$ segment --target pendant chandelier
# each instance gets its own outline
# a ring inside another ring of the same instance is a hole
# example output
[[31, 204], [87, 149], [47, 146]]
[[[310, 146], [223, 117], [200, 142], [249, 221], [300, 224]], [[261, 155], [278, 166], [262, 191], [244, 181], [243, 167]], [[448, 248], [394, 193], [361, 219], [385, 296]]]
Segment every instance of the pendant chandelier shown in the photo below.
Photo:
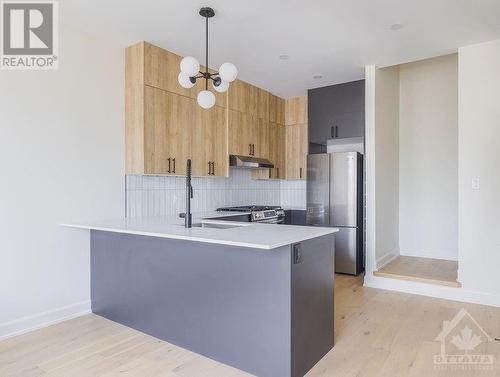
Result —
[[200, 64], [196, 58], [189, 56], [183, 58], [180, 63], [180, 72], [178, 76], [178, 81], [181, 86], [188, 89], [193, 87], [198, 79], [205, 79], [205, 89], [199, 92], [197, 97], [197, 101], [200, 106], [205, 109], [211, 108], [215, 103], [215, 97], [214, 93], [208, 90], [208, 86], [209, 80], [212, 81], [212, 85], [214, 90], [221, 93], [226, 91], [229, 87], [229, 83], [235, 80], [238, 72], [236, 67], [231, 63], [223, 63], [220, 67], [217, 73], [208, 73], [208, 24], [209, 18], [213, 17], [215, 13], [213, 9], [208, 7], [204, 7], [200, 9], [199, 14], [205, 18], [206, 26], [205, 71], [206, 72], [200, 72]]

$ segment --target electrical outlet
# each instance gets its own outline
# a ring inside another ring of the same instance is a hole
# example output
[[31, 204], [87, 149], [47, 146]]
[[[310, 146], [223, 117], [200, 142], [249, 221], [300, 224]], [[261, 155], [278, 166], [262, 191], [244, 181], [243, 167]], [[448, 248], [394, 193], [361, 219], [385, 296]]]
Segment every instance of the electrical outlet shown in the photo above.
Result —
[[478, 177], [474, 177], [472, 180], [472, 185], [471, 185], [473, 190], [479, 190], [480, 188], [480, 178]]
[[300, 243], [293, 245], [293, 262], [294, 264], [298, 264], [302, 262], [302, 248]]

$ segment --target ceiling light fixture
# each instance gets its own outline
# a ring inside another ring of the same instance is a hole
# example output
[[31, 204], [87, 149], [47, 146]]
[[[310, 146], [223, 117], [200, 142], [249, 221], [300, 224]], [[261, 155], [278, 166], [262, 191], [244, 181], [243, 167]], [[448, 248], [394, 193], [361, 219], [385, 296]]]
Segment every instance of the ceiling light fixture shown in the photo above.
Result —
[[200, 9], [199, 14], [206, 19], [206, 34], [205, 65], [205, 72], [200, 72], [200, 64], [196, 58], [189, 56], [183, 58], [180, 63], [180, 72], [178, 76], [178, 81], [181, 86], [187, 89], [192, 88], [196, 83], [196, 79], [205, 79], [205, 90], [199, 91], [197, 98], [198, 103], [203, 109], [208, 109], [214, 106], [215, 102], [215, 96], [212, 92], [208, 90], [208, 81], [211, 80], [214, 90], [221, 93], [226, 91], [229, 87], [229, 83], [236, 79], [238, 72], [236, 67], [231, 63], [223, 63], [220, 67], [218, 72], [214, 73], [208, 73], [208, 24], [209, 18], [213, 17], [215, 13], [213, 9], [208, 7], [204, 7]]
[[399, 30], [405, 27], [404, 26], [404, 25], [399, 23], [395, 23], [390, 26], [390, 30], [395, 31]]
[[322, 77], [322, 75], [314, 75], [312, 78], [316, 80], [319, 79], [323, 78]]
[[287, 60], [289, 59], [289, 55], [283, 54], [284, 55], [280, 55], [279, 58], [281, 60]]

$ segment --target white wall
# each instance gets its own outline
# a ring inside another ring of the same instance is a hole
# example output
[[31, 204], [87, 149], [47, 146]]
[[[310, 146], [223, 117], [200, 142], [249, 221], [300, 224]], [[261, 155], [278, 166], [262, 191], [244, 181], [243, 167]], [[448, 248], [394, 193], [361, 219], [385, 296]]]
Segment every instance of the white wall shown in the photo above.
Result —
[[122, 47], [63, 28], [60, 32], [60, 68], [55, 71], [0, 71], [0, 160], [3, 179], [0, 188], [0, 337], [19, 332], [70, 316], [89, 311], [89, 233], [66, 229], [57, 225], [74, 219], [101, 218], [124, 216], [124, 51]]
[[[500, 40], [459, 48], [459, 146], [458, 150], [459, 160], [459, 278], [465, 289], [500, 295], [499, 267], [500, 263], [500, 130]], [[472, 180], [479, 180], [479, 187], [474, 189]]]
[[[375, 239], [375, 214], [373, 201], [368, 201], [369, 216], [368, 221], [367, 265], [369, 266], [364, 282], [365, 286], [488, 305], [500, 307], [500, 283], [498, 269], [500, 265], [500, 207], [498, 196], [500, 189], [500, 170], [498, 165], [500, 160], [500, 40], [460, 48], [458, 52], [458, 261], [459, 269], [458, 279], [462, 284], [461, 288], [438, 286], [421, 283], [373, 276]], [[374, 142], [370, 136], [374, 128], [374, 121], [368, 122], [374, 116], [367, 116], [367, 162], [369, 161], [368, 192], [374, 191]], [[374, 86], [375, 67], [369, 66], [367, 70], [367, 88]], [[367, 113], [374, 109], [374, 90], [367, 91]]]
[[374, 131], [375, 141], [374, 149], [375, 153], [375, 196], [376, 226], [375, 231], [376, 236], [375, 245], [377, 266], [382, 265], [399, 253], [399, 232], [398, 228], [399, 206], [399, 147], [399, 66], [375, 70], [375, 111], [374, 115], [375, 119]]
[[458, 252], [458, 100], [458, 60], [457, 53], [431, 59], [400, 65], [399, 167], [399, 243], [401, 255], [408, 255], [442, 259], [457, 260]]

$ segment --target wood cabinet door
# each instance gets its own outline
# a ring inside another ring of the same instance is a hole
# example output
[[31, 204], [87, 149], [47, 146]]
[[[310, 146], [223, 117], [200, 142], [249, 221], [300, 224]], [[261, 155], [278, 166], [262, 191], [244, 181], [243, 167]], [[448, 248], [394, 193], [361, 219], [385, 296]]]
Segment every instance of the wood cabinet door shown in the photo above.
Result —
[[285, 100], [277, 96], [270, 94], [269, 97], [269, 122], [284, 125], [285, 123]]
[[148, 43], [144, 43], [144, 83], [147, 85], [185, 96], [192, 96], [191, 89], [186, 89], [180, 86], [177, 79], [180, 69], [179, 65], [182, 58], [180, 56]]
[[248, 84], [240, 80], [234, 80], [230, 85], [228, 91], [228, 107], [230, 111], [232, 110], [244, 113], [249, 111], [249, 88]]
[[308, 122], [307, 117], [307, 96], [303, 96], [301, 97], [297, 97], [286, 100], [285, 107], [285, 125], [303, 124]]
[[252, 151], [251, 144], [255, 143], [256, 128], [258, 128], [258, 122], [257, 125], [253, 117], [248, 114], [233, 110], [229, 110], [228, 119], [228, 126], [229, 154], [238, 155], [250, 156]]
[[271, 171], [271, 177], [274, 179], [285, 179], [285, 148], [286, 136], [285, 134], [286, 128], [283, 124], [271, 123], [270, 125], [271, 135], [270, 150], [271, 160], [275, 166]]
[[253, 119], [252, 124], [255, 127], [252, 133], [253, 155], [257, 157], [270, 159], [270, 129], [269, 122], [264, 119], [261, 118], [257, 119]]
[[285, 126], [286, 142], [286, 156], [285, 160], [286, 168], [286, 179], [299, 179], [300, 175], [299, 167], [300, 163], [300, 158], [299, 127], [293, 125]]
[[307, 165], [308, 143], [308, 124], [299, 124], [295, 126], [299, 128], [299, 143], [300, 147], [299, 152], [300, 150], [299, 169], [299, 179], [306, 179], [307, 175]]
[[203, 109], [198, 106], [201, 116], [202, 129], [200, 133], [204, 136], [200, 143], [193, 143], [193, 155], [195, 154], [194, 150], [199, 149], [203, 153], [197, 152], [203, 155], [203, 161], [201, 169], [201, 176], [228, 176], [228, 164], [227, 125], [226, 109], [218, 106], [215, 106], [208, 110]]
[[252, 171], [252, 179], [285, 179], [285, 137], [286, 139], [285, 130], [286, 126], [275, 123], [269, 123], [269, 159], [275, 167], [271, 169], [262, 169]]
[[236, 80], [230, 84], [228, 91], [228, 106], [230, 110], [235, 110], [252, 116], [256, 118], [261, 118], [269, 121], [269, 92], [240, 80]]
[[257, 89], [257, 97], [256, 102], [257, 110], [255, 114], [258, 118], [263, 119], [266, 121], [269, 121], [269, 101], [270, 93], [262, 89], [258, 88]]
[[[180, 64], [182, 57], [166, 50], [148, 43], [144, 43], [144, 84], [195, 99], [200, 91], [205, 89], [205, 80], [198, 79], [195, 86], [189, 89], [182, 88], [178, 82], [178, 77], [180, 70]], [[216, 105], [224, 107], [227, 105], [227, 92], [221, 93], [214, 91], [210, 80], [209, 89], [215, 94], [216, 100]], [[200, 66], [201, 71], [205, 70], [205, 66]], [[208, 71], [212, 73], [216, 72], [212, 70]]]
[[305, 179], [306, 174], [307, 152], [307, 124], [296, 124], [298, 125], [285, 126], [286, 140], [286, 156], [285, 160], [286, 168], [286, 179]]
[[191, 128], [195, 120], [193, 110], [194, 103], [192, 99], [162, 90], [146, 86], [145, 91], [144, 134], [145, 174], [161, 174], [186, 175], [186, 161], [191, 155]]

